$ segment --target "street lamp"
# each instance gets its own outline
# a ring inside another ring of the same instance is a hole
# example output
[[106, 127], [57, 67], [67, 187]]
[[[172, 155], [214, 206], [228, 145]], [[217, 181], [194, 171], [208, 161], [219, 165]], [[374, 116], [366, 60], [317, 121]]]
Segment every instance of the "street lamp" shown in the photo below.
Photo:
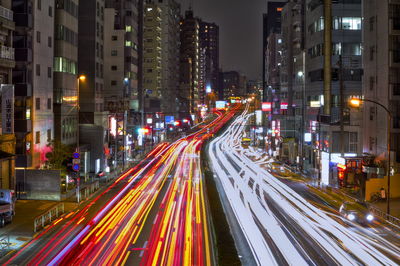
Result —
[[349, 102], [350, 106], [355, 107], [353, 108], [358, 108], [360, 107], [362, 102], [370, 102], [375, 104], [381, 107], [386, 111], [388, 120], [387, 131], [388, 138], [387, 143], [388, 162], [387, 163], [387, 172], [386, 170], [388, 180], [387, 181], [387, 213], [390, 214], [390, 178], [391, 170], [390, 172], [391, 162], [390, 154], [391, 144], [391, 126], [392, 116], [388, 108], [378, 102], [373, 100], [367, 99], [352, 98]]
[[[77, 132], [77, 145], [76, 152], [79, 153], [80, 153], [80, 147], [79, 149], [80, 144], [79, 139], [80, 138], [79, 131], [79, 119], [80, 103], [80, 99], [79, 95], [80, 91], [80, 82], [85, 82], [86, 80], [86, 76], [84, 75], [79, 75], [77, 79], [77, 100], [76, 98], [77, 104], [76, 103], [78, 115]], [[76, 191], [77, 197], [77, 201], [79, 204], [80, 200], [80, 166], [79, 169], [77, 172], [77, 187]]]

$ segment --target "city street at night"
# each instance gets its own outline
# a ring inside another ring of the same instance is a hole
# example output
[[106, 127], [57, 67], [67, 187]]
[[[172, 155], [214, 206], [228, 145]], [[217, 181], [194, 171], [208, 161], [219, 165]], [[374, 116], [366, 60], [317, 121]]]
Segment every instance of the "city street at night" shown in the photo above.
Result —
[[368, 265], [400, 265], [400, 1], [379, 0], [21, 0], [0, 0], [0, 265], [54, 266], [59, 265], [205, 266]]

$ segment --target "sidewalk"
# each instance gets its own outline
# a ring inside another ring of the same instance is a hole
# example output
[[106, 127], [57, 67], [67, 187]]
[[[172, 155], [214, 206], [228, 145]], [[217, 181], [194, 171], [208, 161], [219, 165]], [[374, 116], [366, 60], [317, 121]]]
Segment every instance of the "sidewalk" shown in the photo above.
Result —
[[[286, 169], [291, 171], [294, 174], [300, 175], [307, 180], [308, 180], [308, 184], [316, 188], [320, 188], [320, 185], [316, 176], [311, 176], [306, 173], [302, 171], [301, 173], [298, 171], [287, 165], [283, 163], [281, 164], [284, 165]], [[393, 198], [390, 202], [390, 215], [400, 219], [400, 198]], [[330, 188], [337, 191], [348, 197], [355, 199], [359, 199], [359, 196], [352, 193], [346, 189], [331, 186], [327, 186], [327, 188]], [[383, 201], [375, 202], [368, 202], [370, 205], [379, 209], [383, 212], [386, 212], [386, 202], [384, 199]]]
[[[81, 191], [86, 187], [98, 181], [100, 186], [98, 190], [91, 194], [86, 199], [82, 198], [80, 205], [76, 201], [76, 193], [75, 189], [68, 191], [68, 195], [64, 200], [60, 201], [30, 200], [17, 200], [15, 204], [15, 215], [11, 223], [7, 223], [5, 227], [0, 229], [0, 257], [4, 257], [7, 253], [20, 248], [26, 244], [38, 234], [34, 232], [34, 219], [45, 213], [51, 209], [62, 203], [64, 204], [64, 214], [67, 214], [77, 209], [81, 204], [85, 204], [86, 200], [91, 198], [94, 194], [100, 190], [103, 190], [109, 186], [111, 181], [118, 177], [123, 172], [139, 163], [147, 154], [151, 150], [146, 150], [146, 152], [137, 156], [135, 161], [126, 164], [125, 170], [120, 167], [116, 169], [116, 171], [110, 173], [100, 178], [92, 178], [88, 180], [88, 182], [81, 184]], [[3, 245], [7, 240], [9, 243], [9, 248], [4, 248]]]
[[55, 201], [33, 200], [18, 200], [15, 205], [15, 215], [11, 223], [7, 224], [4, 228], [0, 228], [0, 237], [6, 237], [10, 244], [10, 248], [7, 250], [0, 250], [0, 257], [4, 255], [11, 250], [16, 249], [22, 246], [27, 243], [35, 236], [34, 227], [34, 219], [60, 203], [64, 203], [64, 212], [66, 213], [70, 212], [75, 209], [79, 205], [77, 203], [64, 201], [63, 202]]

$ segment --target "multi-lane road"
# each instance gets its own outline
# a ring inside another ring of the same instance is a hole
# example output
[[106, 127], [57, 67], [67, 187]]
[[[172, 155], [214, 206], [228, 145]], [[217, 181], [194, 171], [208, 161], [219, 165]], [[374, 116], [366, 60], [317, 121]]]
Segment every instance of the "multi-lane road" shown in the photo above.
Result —
[[369, 226], [361, 226], [345, 220], [339, 216], [337, 208], [303, 183], [277, 178], [270, 170], [270, 159], [262, 153], [254, 149], [244, 147], [241, 142], [250, 115], [246, 109], [242, 115], [238, 116], [225, 132], [211, 142], [208, 151], [218, 189], [222, 199], [224, 210], [226, 214], [243, 264], [248, 265], [396, 265], [400, 262], [400, 238], [397, 231], [376, 221]]
[[198, 131], [171, 144], [162, 144], [157, 147], [136, 167], [130, 170], [116, 180], [110, 187], [77, 211], [70, 213], [56, 221], [19, 251], [2, 259], [1, 263], [12, 265], [101, 265], [214, 265], [214, 252], [211, 243], [210, 222], [206, 212], [207, 206], [200, 163], [200, 152], [203, 142], [217, 131], [234, 116], [234, 112], [223, 113], [218, 113], [218, 117]]

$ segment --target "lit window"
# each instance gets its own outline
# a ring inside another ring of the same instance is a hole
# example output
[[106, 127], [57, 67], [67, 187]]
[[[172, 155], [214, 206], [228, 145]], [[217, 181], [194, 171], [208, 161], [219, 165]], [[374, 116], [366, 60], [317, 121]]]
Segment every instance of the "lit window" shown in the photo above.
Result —
[[126, 42], [125, 40], [125, 46], [127, 47], [131, 47], [132, 46], [132, 42], [127, 40]]
[[132, 26], [128, 26], [128, 24], [125, 28], [126, 32], [131, 32], [132, 30]]

